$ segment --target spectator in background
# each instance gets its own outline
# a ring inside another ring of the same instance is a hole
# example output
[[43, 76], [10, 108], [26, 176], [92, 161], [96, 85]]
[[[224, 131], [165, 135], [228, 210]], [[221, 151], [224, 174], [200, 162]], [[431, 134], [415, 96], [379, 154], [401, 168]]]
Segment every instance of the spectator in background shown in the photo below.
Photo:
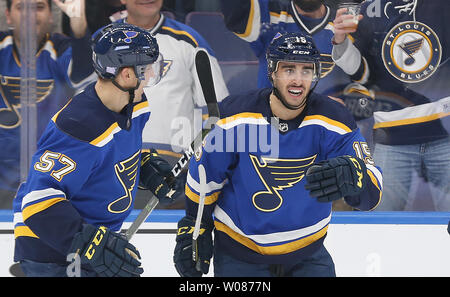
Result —
[[164, 0], [164, 2], [162, 8], [163, 11], [168, 11], [173, 12], [177, 20], [184, 22], [186, 15], [190, 12], [194, 11], [195, 9], [196, 0]]
[[270, 42], [277, 33], [292, 32], [302, 32], [312, 36], [321, 54], [322, 78], [315, 91], [325, 95], [334, 95], [341, 91], [351, 81], [345, 73], [335, 65], [331, 57], [332, 46], [331, 41], [334, 29], [332, 22], [335, 15], [335, 10], [331, 8], [322, 0], [294, 0], [290, 1], [280, 0], [221, 0], [221, 8], [224, 15], [227, 28], [239, 37], [248, 42], [259, 60], [258, 87], [271, 87], [267, 72], [267, 62], [265, 58], [265, 53]]
[[[204, 98], [196, 72], [194, 59], [197, 48], [205, 48], [210, 55], [211, 65], [217, 100], [220, 101], [229, 94], [219, 65], [210, 47], [204, 38], [192, 28], [182, 23], [165, 17], [161, 12], [163, 0], [157, 0], [149, 3], [136, 0], [121, 0], [126, 7], [128, 16], [118, 21], [132, 24], [148, 30], [154, 35], [157, 40], [161, 53], [164, 59], [164, 68], [161, 80], [156, 86], [145, 90], [151, 112], [150, 119], [145, 128], [143, 134], [144, 147], [157, 149], [161, 156], [166, 157], [169, 162], [173, 164], [181, 157], [180, 151], [187, 148], [201, 129], [201, 123], [202, 113], [200, 108], [206, 106]], [[185, 202], [181, 199], [170, 207], [177, 208], [183, 208]], [[140, 208], [139, 203], [147, 201], [139, 197], [135, 207]], [[148, 195], [139, 191], [138, 195]]]
[[[381, 1], [365, 1], [361, 10], [363, 17], [356, 29], [349, 28], [345, 23], [345, 18], [352, 18], [343, 14], [344, 10], [339, 10], [334, 21], [335, 27], [333, 58], [338, 66], [351, 76], [353, 80], [363, 84], [374, 93], [375, 97], [373, 136], [375, 144], [374, 159], [384, 172], [383, 197], [377, 210], [391, 211], [411, 208], [415, 191], [411, 188], [418, 176], [429, 183], [435, 209], [439, 211], [450, 211], [450, 138], [448, 133], [450, 109], [450, 88], [448, 81], [450, 70], [449, 56], [450, 52], [449, 18], [443, 13], [450, 11], [450, 3], [446, 0], [427, 1], [421, 0], [383, 0]], [[352, 38], [347, 37], [351, 32]]]
[[[100, 1], [96, 0], [86, 0], [85, 14], [86, 13], [87, 24], [90, 32], [96, 32], [100, 28], [110, 23], [115, 20], [120, 18], [121, 12], [125, 10], [125, 6], [121, 2], [120, 0], [104, 0]], [[70, 19], [65, 13], [62, 17], [62, 30], [66, 35], [70, 35], [71, 33]]]
[[[36, 71], [37, 101], [37, 135], [38, 139], [52, 116], [67, 102], [67, 98], [73, 95], [76, 90], [84, 87], [91, 79], [95, 79], [91, 61], [90, 37], [84, 12], [84, 0], [62, 2], [57, 0], [52, 1], [67, 14], [71, 14], [74, 2], [80, 5], [79, 14], [71, 15], [70, 19], [73, 32], [73, 39], [60, 34], [50, 32], [53, 21], [50, 0], [36, 0], [36, 32], [37, 36]], [[20, 29], [21, 9], [22, 5], [21, 0], [7, 0], [6, 19], [11, 30], [7, 32], [0, 32], [0, 74], [1, 78], [0, 93], [0, 139], [2, 148], [0, 152], [0, 208], [12, 208], [11, 203], [20, 181], [20, 127], [22, 120], [20, 113], [20, 95], [21, 67], [19, 50], [21, 39]]]

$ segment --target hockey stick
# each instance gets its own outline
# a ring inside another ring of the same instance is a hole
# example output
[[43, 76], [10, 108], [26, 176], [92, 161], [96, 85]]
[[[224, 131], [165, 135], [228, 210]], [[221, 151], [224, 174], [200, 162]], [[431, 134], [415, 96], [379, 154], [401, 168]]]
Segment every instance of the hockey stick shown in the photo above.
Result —
[[[194, 152], [202, 145], [202, 141], [205, 135], [212, 129], [214, 125], [219, 119], [220, 115], [214, 86], [209, 57], [206, 51], [201, 49], [196, 52], [195, 61], [197, 73], [205, 100], [207, 104], [207, 108], [209, 116], [204, 128], [196, 137], [189, 147], [183, 154], [172, 169], [169, 175], [165, 179], [170, 186], [175, 180], [175, 179], [187, 165]], [[125, 237], [130, 240], [157, 205], [159, 201], [157, 197], [152, 196], [149, 201], [141, 211], [138, 216], [125, 233]], [[169, 194], [170, 195], [174, 193], [173, 189]]]
[[200, 196], [198, 208], [195, 223], [193, 232], [192, 245], [192, 258], [196, 266], [197, 271], [201, 271], [201, 264], [199, 260], [198, 253], [197, 239], [199, 235], [200, 231], [201, 220], [203, 215], [203, 210], [205, 201], [206, 189], [206, 174], [204, 166], [201, 163], [198, 167], [199, 178], [200, 188]]

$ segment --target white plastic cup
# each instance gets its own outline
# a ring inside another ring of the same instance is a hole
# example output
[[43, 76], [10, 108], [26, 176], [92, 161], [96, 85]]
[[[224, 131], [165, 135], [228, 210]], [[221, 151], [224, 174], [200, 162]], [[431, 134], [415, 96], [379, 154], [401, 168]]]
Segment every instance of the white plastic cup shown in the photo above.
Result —
[[354, 16], [351, 18], [344, 20], [344, 22], [348, 28], [349, 27], [356, 29], [357, 26], [359, 21], [358, 17], [360, 13], [361, 5], [362, 4], [349, 2], [350, 3], [345, 2], [347, 3], [341, 3], [338, 5], [338, 9], [345, 8], [346, 8], [346, 12], [343, 13], [345, 14]]

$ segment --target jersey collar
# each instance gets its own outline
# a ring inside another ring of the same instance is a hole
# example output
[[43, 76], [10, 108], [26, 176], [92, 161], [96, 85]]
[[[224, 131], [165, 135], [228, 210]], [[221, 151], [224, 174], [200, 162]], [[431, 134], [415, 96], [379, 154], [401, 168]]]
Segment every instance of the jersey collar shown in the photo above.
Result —
[[292, 10], [295, 17], [294, 19], [299, 26], [304, 29], [307, 33], [311, 35], [315, 33], [320, 30], [327, 25], [329, 16], [330, 16], [330, 8], [326, 5], [325, 4], [326, 12], [326, 13], [321, 22], [317, 25], [314, 28], [310, 29], [304, 24], [295, 6], [294, 1], [291, 1], [291, 10]]

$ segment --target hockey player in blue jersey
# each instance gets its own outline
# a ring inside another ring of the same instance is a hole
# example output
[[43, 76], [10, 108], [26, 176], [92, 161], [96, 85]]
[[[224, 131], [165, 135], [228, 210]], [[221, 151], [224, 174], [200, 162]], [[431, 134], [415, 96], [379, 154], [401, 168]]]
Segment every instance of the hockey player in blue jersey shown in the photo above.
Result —
[[[210, 260], [214, 254], [214, 276], [335, 276], [334, 262], [323, 244], [330, 223], [333, 201], [343, 198], [348, 205], [360, 210], [373, 210], [380, 201], [382, 190], [382, 175], [380, 169], [374, 165], [366, 142], [360, 133], [351, 115], [343, 105], [327, 97], [313, 92], [320, 75], [319, 53], [310, 37], [299, 32], [276, 36], [269, 46], [267, 54], [269, 78], [274, 86], [227, 97], [220, 105], [221, 118], [205, 139], [201, 151], [197, 151], [190, 162], [186, 188], [186, 216], [179, 221], [174, 254], [175, 267], [181, 276], [200, 276], [208, 273]], [[204, 194], [204, 208], [199, 235], [193, 248], [192, 235], [201, 193]], [[200, 182], [198, 168], [202, 164], [206, 173], [206, 182]], [[194, 264], [192, 253], [193, 249], [199, 260]], [[214, 245], [211, 239], [214, 228]]]
[[[13, 202], [14, 211], [15, 261], [19, 261], [24, 273], [29, 276], [66, 276], [66, 271], [69, 275], [92, 276], [139, 276], [143, 271], [140, 266], [138, 250], [123, 237], [116, 233], [133, 208], [135, 194], [138, 186], [152, 190], [161, 202], [170, 201], [174, 192], [163, 180], [163, 178], [152, 165], [159, 164], [151, 161], [152, 155], [141, 156], [142, 130], [149, 117], [148, 102], [143, 94], [143, 86], [156, 84], [160, 78], [162, 60], [156, 40], [148, 32], [128, 24], [112, 24], [101, 29], [93, 38], [93, 65], [99, 77], [96, 83], [91, 84], [81, 93], [68, 102], [51, 120], [38, 144], [38, 148], [32, 160], [28, 178], [20, 187]], [[74, 262], [68, 265], [72, 258]]]

